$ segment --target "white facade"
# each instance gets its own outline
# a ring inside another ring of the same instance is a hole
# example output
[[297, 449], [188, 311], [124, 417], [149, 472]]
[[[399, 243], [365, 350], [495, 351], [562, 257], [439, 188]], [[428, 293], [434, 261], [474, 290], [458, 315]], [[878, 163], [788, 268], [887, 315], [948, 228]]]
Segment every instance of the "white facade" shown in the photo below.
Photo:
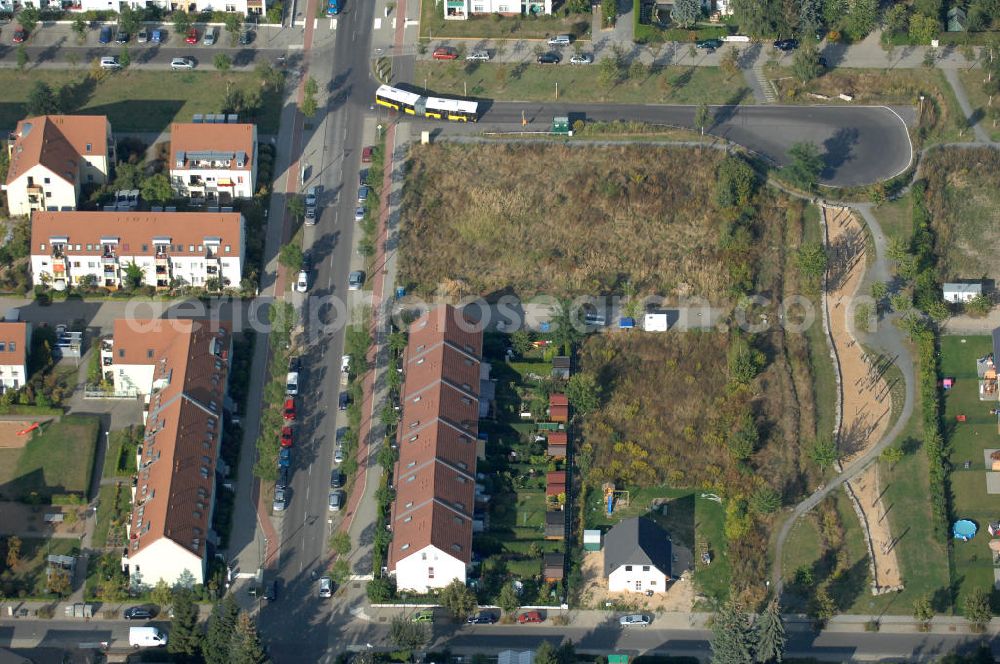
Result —
[[40, 164], [27, 170], [20, 178], [4, 187], [7, 193], [8, 207], [11, 215], [28, 215], [34, 210], [54, 209], [59, 210], [70, 210], [75, 209], [80, 188], [75, 181], [70, 181]]
[[266, 13], [266, 7], [265, 0], [190, 0], [184, 3], [171, 0], [76, 0], [69, 10], [80, 12], [95, 10], [120, 12], [122, 7], [130, 7], [134, 9], [143, 9], [149, 6], [156, 6], [166, 11], [185, 10], [191, 14], [212, 11], [233, 12], [248, 15], [261, 15]]
[[444, 18], [451, 20], [467, 20], [470, 15], [477, 14], [530, 15], [550, 15], [552, 11], [552, 0], [444, 0]]
[[669, 324], [667, 313], [646, 313], [644, 317], [643, 326], [643, 330], [650, 332], [667, 332]]
[[161, 579], [172, 587], [180, 580], [189, 576], [197, 583], [202, 583], [205, 577], [206, 565], [201, 556], [163, 536], [126, 559], [131, 574], [139, 574], [142, 585], [154, 587]]
[[432, 545], [430, 545], [403, 558], [396, 563], [395, 574], [397, 588], [411, 590], [423, 593], [435, 588], [443, 588], [458, 578], [464, 585], [466, 581], [466, 566], [464, 562]]
[[[179, 195], [187, 197], [202, 197], [212, 200], [218, 198], [218, 193], [229, 193], [234, 198], [253, 198], [256, 171], [235, 171], [223, 166], [216, 166], [206, 161], [206, 165], [200, 167], [170, 168], [170, 178], [172, 187]], [[254, 170], [256, 167], [256, 159], [254, 159]]]
[[945, 283], [942, 288], [944, 301], [952, 303], [964, 303], [968, 302], [982, 294], [982, 283]]
[[180, 196], [205, 199], [227, 204], [230, 199], [250, 198], [254, 195], [256, 186], [258, 150], [256, 125], [249, 123], [175, 123], [171, 125], [169, 175], [172, 187]]
[[24, 386], [27, 381], [27, 369], [25, 365], [22, 364], [18, 365], [0, 365], [0, 391], [5, 391], [9, 389], [17, 390]]
[[658, 593], [665, 592], [667, 587], [667, 576], [653, 565], [622, 565], [610, 573], [608, 580], [609, 592], [640, 592], [644, 593], [651, 590]]

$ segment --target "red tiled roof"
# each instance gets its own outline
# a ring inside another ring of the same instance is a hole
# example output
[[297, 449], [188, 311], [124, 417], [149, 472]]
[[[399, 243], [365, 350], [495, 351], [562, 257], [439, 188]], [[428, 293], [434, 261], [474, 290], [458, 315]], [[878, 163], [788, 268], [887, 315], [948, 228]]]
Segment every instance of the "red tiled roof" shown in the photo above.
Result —
[[29, 350], [27, 346], [28, 330], [26, 322], [0, 322], [0, 365], [13, 366], [26, 366]]
[[554, 431], [549, 433], [548, 434], [548, 441], [549, 445], [560, 444], [564, 445], [568, 444], [568, 433], [565, 431]]
[[552, 393], [549, 397], [549, 402], [550, 406], [568, 406], [568, 400], [566, 395], [558, 393]]
[[552, 405], [549, 410], [549, 419], [554, 422], [568, 422], [569, 418], [569, 410], [568, 406], [564, 406]]
[[177, 169], [177, 159], [182, 153], [186, 156], [184, 168], [192, 168], [186, 157], [192, 153], [205, 152], [234, 153], [242, 152], [247, 156], [243, 167], [237, 167], [235, 159], [232, 160], [230, 170], [250, 171], [254, 152], [255, 132], [255, 124], [216, 124], [172, 123], [170, 130], [170, 154], [169, 169]]
[[11, 184], [32, 167], [41, 164], [58, 176], [72, 183], [77, 179], [81, 156], [107, 156], [108, 121], [106, 116], [60, 115], [45, 115], [26, 119], [19, 122], [15, 130], [6, 183]]

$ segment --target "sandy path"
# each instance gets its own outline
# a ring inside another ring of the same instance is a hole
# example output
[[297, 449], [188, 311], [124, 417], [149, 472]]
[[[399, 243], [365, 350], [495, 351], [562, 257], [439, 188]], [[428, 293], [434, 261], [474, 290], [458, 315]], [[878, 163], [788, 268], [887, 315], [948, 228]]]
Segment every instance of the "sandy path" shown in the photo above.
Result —
[[[846, 465], [857, 456], [879, 441], [889, 427], [891, 411], [890, 387], [883, 378], [890, 361], [886, 358], [867, 355], [850, 332], [854, 311], [849, 305], [863, 277], [866, 265], [865, 238], [861, 225], [848, 210], [840, 208], [825, 208], [827, 239], [830, 255], [830, 267], [827, 298], [829, 310], [830, 331], [840, 366], [841, 380], [842, 417], [838, 440], [842, 464]], [[901, 586], [902, 582], [884, 502], [881, 498], [881, 487], [877, 461], [847, 485], [857, 498], [856, 510], [860, 507], [862, 524], [869, 534], [874, 566], [873, 591]]]

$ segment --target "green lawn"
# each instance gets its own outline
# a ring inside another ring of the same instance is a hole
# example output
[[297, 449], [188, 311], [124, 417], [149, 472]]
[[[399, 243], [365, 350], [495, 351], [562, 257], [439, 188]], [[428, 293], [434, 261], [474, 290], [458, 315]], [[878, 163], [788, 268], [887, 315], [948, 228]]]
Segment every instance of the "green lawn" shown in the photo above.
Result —
[[[55, 90], [72, 84], [75, 113], [108, 115], [113, 132], [159, 132], [168, 128], [171, 122], [190, 122], [194, 114], [221, 113], [228, 86], [249, 92], [260, 89], [260, 80], [255, 74], [230, 72], [224, 75], [213, 72], [165, 72], [132, 70], [107, 76], [95, 84], [88, 76], [90, 70], [81, 64], [78, 68], [67, 70], [31, 69], [22, 74], [12, 68], [0, 70], [0, 86], [7, 91], [0, 102], [0, 128], [13, 130], [17, 122], [26, 115], [25, 102], [35, 82], [45, 82]], [[277, 134], [281, 108], [281, 95], [265, 94], [262, 98], [262, 107], [256, 116], [246, 118], [256, 122], [261, 134]]]
[[[46, 556], [51, 555], [74, 555], [80, 551], [80, 540], [67, 538], [23, 538], [19, 563], [12, 570], [6, 571], [0, 581], [0, 592], [7, 597], [30, 598], [48, 598], [53, 597], [46, 589]], [[6, 553], [7, 549], [5, 545], [2, 550]]]
[[578, 38], [590, 38], [591, 18], [590, 13], [572, 15], [565, 17], [556, 15], [533, 17], [503, 17], [499, 15], [475, 16], [465, 20], [444, 20], [443, 10], [436, 0], [421, 0], [420, 39], [464, 38], [469, 39], [543, 39], [556, 34], [571, 34]]
[[[982, 117], [980, 124], [986, 131], [993, 141], [1000, 141], [1000, 130], [988, 116], [987, 111], [989, 107], [989, 97], [983, 92], [982, 88], [985, 72], [978, 68], [970, 70], [962, 68], [957, 72], [965, 90], [975, 117]], [[1000, 100], [994, 100], [994, 105], [1000, 104]]]
[[134, 473], [136, 464], [135, 455], [135, 447], [133, 439], [133, 431], [129, 428], [110, 432], [108, 448], [105, 456], [102, 475], [103, 478], [126, 477]]
[[115, 545], [121, 542], [115, 542], [111, 536], [112, 533], [119, 538], [123, 538], [125, 533], [124, 522], [130, 508], [130, 491], [128, 482], [124, 482], [120, 488], [112, 484], [100, 486], [96, 523], [92, 541], [94, 547], [98, 549], [110, 544]]
[[44, 500], [55, 494], [76, 493], [86, 497], [93, 469], [100, 420], [96, 416], [70, 415], [43, 427], [42, 433], [34, 435], [25, 447], [18, 449], [0, 449], [0, 495], [9, 499], [24, 498], [35, 492]]
[[[816, 414], [816, 436], [829, 435], [833, 430], [835, 419], [835, 400], [823, 396], [835, 394], [836, 388], [836, 379], [827, 339], [822, 323], [821, 302], [818, 294], [809, 296], [817, 315], [815, 322], [804, 330], [808, 342], [810, 367], [813, 380]], [[803, 243], [825, 243], [821, 226], [819, 209], [813, 205], [806, 205], [803, 215]]]
[[424, 85], [435, 93], [515, 100], [553, 101], [557, 100], [567, 102], [662, 103], [681, 104], [753, 104], [754, 100], [742, 77], [727, 77], [718, 67], [697, 67], [667, 66], [652, 72], [647, 69], [640, 78], [607, 84], [601, 76], [599, 66], [555, 66], [530, 63], [510, 64], [422, 61], [415, 63], [413, 85]]
[[[949, 460], [952, 470], [949, 480], [951, 509], [954, 517], [971, 519], [979, 525], [979, 533], [972, 541], [965, 543], [954, 541], [951, 549], [954, 574], [953, 584], [956, 589], [955, 608], [960, 611], [967, 593], [975, 586], [993, 588], [993, 565], [987, 544], [989, 537], [985, 530], [989, 521], [995, 520], [1000, 512], [1000, 495], [986, 494], [984, 448], [1000, 448], [996, 417], [989, 414], [989, 409], [996, 406], [996, 402], [979, 402], [975, 360], [992, 351], [991, 338], [986, 336], [942, 336], [941, 341], [941, 375], [956, 378], [954, 387], [945, 393], [943, 420], [950, 452]], [[966, 422], [956, 422], [956, 415], [966, 415]], [[972, 462], [969, 470], [963, 469], [966, 461]]]
[[908, 193], [893, 201], [886, 202], [874, 209], [874, 213], [887, 237], [892, 238], [899, 238], [908, 242], [912, 235], [912, 198]]

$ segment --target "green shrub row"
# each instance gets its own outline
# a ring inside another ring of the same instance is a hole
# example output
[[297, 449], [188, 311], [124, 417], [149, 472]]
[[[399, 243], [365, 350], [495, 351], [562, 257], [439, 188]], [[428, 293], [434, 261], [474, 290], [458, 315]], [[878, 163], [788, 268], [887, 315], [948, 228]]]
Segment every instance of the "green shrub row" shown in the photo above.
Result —
[[932, 513], [932, 529], [940, 541], [947, 541], [948, 508], [947, 503], [947, 451], [940, 425], [940, 397], [938, 385], [938, 355], [936, 335], [929, 329], [924, 329], [916, 338], [918, 359], [919, 387], [923, 428], [923, 442], [929, 465], [930, 493]]

